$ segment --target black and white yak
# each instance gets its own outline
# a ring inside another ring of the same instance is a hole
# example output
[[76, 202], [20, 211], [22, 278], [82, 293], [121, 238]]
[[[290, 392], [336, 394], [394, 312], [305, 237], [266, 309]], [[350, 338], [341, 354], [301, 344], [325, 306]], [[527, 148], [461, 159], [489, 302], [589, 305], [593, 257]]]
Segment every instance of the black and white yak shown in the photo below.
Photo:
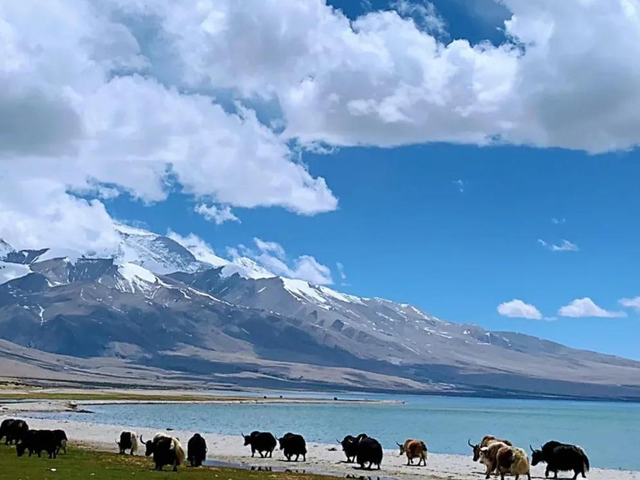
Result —
[[138, 441], [137, 436], [135, 432], [127, 431], [123, 431], [120, 435], [120, 439], [115, 441], [118, 446], [120, 454], [125, 454], [127, 449], [130, 451], [130, 455], [134, 455], [138, 449]]
[[178, 466], [183, 465], [186, 458], [186, 454], [183, 447], [177, 438], [168, 436], [163, 433], [157, 433], [151, 441], [144, 442], [141, 435], [140, 441], [145, 444], [146, 448], [145, 455], [149, 456], [153, 455], [153, 459], [155, 466], [155, 470], [161, 471], [165, 465], [172, 465], [174, 473], [178, 470]]

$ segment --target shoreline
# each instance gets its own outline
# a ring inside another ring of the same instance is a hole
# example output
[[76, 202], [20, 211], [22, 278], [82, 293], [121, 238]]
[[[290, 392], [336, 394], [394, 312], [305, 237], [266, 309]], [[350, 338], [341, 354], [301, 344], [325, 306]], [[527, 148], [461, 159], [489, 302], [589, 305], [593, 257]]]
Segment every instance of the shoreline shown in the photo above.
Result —
[[[249, 447], [244, 447], [241, 435], [224, 435], [199, 431], [207, 442], [209, 452], [207, 456], [208, 465], [251, 470], [289, 470], [295, 472], [341, 477], [347, 476], [388, 478], [402, 480], [415, 480], [419, 478], [433, 480], [484, 480], [484, 466], [473, 462], [471, 456], [448, 454], [429, 453], [426, 467], [406, 466], [406, 457], [398, 455], [398, 449], [385, 449], [382, 470], [361, 470], [346, 462], [340, 445], [334, 444], [308, 442], [307, 462], [286, 462], [279, 450], [275, 450], [273, 458], [251, 458]], [[135, 428], [124, 425], [111, 425], [92, 422], [83, 414], [72, 420], [35, 418], [33, 414], [46, 412], [55, 413], [69, 410], [43, 410], [52, 407], [48, 403], [39, 405], [30, 404], [31, 410], [13, 409], [3, 410], [0, 414], [0, 421], [16, 415], [28, 422], [31, 428], [42, 429], [62, 429], [66, 431], [71, 445], [103, 452], [118, 452], [115, 442], [122, 430], [133, 430], [146, 439], [152, 438], [161, 429]], [[592, 468], [588, 476], [591, 480], [640, 480], [640, 471]], [[179, 430], [169, 430], [163, 432], [179, 438], [185, 448], [188, 440], [194, 432]], [[532, 468], [532, 478], [544, 479], [544, 464]], [[572, 478], [567, 472], [559, 478]], [[143, 447], [136, 454], [144, 456]], [[12, 405], [4, 404], [3, 409]]]

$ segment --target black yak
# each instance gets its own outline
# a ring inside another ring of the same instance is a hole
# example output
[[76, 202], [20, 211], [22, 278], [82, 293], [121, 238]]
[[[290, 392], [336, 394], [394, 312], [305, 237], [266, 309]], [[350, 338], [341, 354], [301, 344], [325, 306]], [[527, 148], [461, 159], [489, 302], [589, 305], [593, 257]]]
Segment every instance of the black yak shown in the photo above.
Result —
[[19, 441], [25, 438], [29, 428], [26, 422], [22, 420], [10, 419], [5, 419], [0, 426], [0, 441], [4, 436], [6, 439], [6, 444], [19, 443]]
[[365, 469], [365, 464], [368, 463], [368, 469], [371, 470], [373, 465], [376, 465], [378, 470], [380, 470], [383, 456], [383, 450], [381, 444], [376, 440], [369, 437], [361, 438], [358, 444], [358, 450], [356, 458], [356, 462], [359, 464], [361, 469]]
[[300, 455], [303, 457], [303, 461], [306, 461], [306, 454], [307, 452], [305, 439], [300, 434], [286, 433], [284, 436], [278, 439], [280, 448], [283, 452], [288, 461], [290, 461], [292, 456], [296, 455], [295, 461], [298, 461]]
[[56, 458], [57, 454], [58, 441], [53, 431], [49, 430], [29, 430], [24, 438], [20, 440], [16, 448], [18, 457], [23, 456], [25, 450], [29, 450], [29, 458], [35, 452], [40, 458], [43, 450], [48, 453], [49, 458]]
[[65, 455], [67, 452], [67, 448], [68, 438], [65, 431], [60, 429], [57, 429], [53, 431], [53, 432], [56, 438], [57, 443], [57, 447], [56, 454], [57, 456], [60, 452], [60, 450], [63, 450]]
[[589, 460], [585, 452], [581, 447], [569, 444], [565, 444], [555, 441], [549, 441], [541, 449], [535, 450], [530, 446], [532, 453], [532, 465], [536, 465], [541, 462], [545, 462], [547, 465], [544, 477], [548, 477], [550, 472], [554, 472], [554, 478], [557, 478], [558, 471], [573, 471], [574, 475], [573, 479], [575, 480], [580, 473], [586, 479], [586, 473], [590, 468]]
[[337, 440], [338, 443], [340, 443], [347, 459], [347, 463], [354, 462], [357, 455], [358, 447], [360, 440], [367, 437], [367, 434], [362, 433], [356, 437], [349, 435], [345, 436], [342, 441]]
[[272, 457], [273, 450], [276, 448], [277, 442], [273, 434], [266, 432], [253, 431], [250, 435], [246, 435], [242, 434], [245, 446], [251, 445], [252, 458], [254, 455], [257, 450], [261, 457]]
[[199, 433], [195, 433], [192, 437], [188, 442], [188, 454], [187, 459], [192, 467], [197, 467], [201, 466], [206, 458], [207, 448], [206, 441]]

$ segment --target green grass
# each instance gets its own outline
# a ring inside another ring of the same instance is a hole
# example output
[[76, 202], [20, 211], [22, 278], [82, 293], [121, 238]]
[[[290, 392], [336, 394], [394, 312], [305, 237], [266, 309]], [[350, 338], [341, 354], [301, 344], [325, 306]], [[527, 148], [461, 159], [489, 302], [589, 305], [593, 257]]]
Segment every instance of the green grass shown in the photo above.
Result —
[[236, 469], [206, 467], [200, 468], [180, 467], [177, 474], [171, 471], [171, 467], [165, 465], [163, 473], [154, 471], [151, 459], [140, 456], [119, 455], [115, 453], [106, 453], [70, 447], [67, 455], [62, 454], [56, 459], [48, 459], [43, 451], [43, 458], [25, 456], [18, 458], [14, 447], [1, 444], [0, 449], [0, 479], [5, 480], [116, 480], [133, 479], [138, 480], [172, 478], [178, 478], [187, 480], [196, 479], [223, 480], [320, 480], [328, 477], [289, 473], [255, 472]]

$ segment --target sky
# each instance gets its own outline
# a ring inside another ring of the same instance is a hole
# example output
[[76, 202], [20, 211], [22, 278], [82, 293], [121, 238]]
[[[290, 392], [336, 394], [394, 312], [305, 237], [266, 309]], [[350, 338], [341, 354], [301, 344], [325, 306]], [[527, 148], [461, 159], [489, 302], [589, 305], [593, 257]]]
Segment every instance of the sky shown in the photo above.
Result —
[[640, 54], [640, 3], [636, 0], [590, 1], [586, 0], [422, 1], [284, 0], [216, 1], [82, 0], [41, 2], [26, 0], [0, 6], [0, 230], [0, 236], [17, 248], [52, 246], [104, 253], [116, 245], [115, 222], [145, 227], [223, 256], [250, 255], [274, 273], [300, 278], [362, 296], [377, 296], [410, 303], [443, 319], [532, 334], [573, 346], [640, 359], [639, 209], [640, 65], [628, 60]]

